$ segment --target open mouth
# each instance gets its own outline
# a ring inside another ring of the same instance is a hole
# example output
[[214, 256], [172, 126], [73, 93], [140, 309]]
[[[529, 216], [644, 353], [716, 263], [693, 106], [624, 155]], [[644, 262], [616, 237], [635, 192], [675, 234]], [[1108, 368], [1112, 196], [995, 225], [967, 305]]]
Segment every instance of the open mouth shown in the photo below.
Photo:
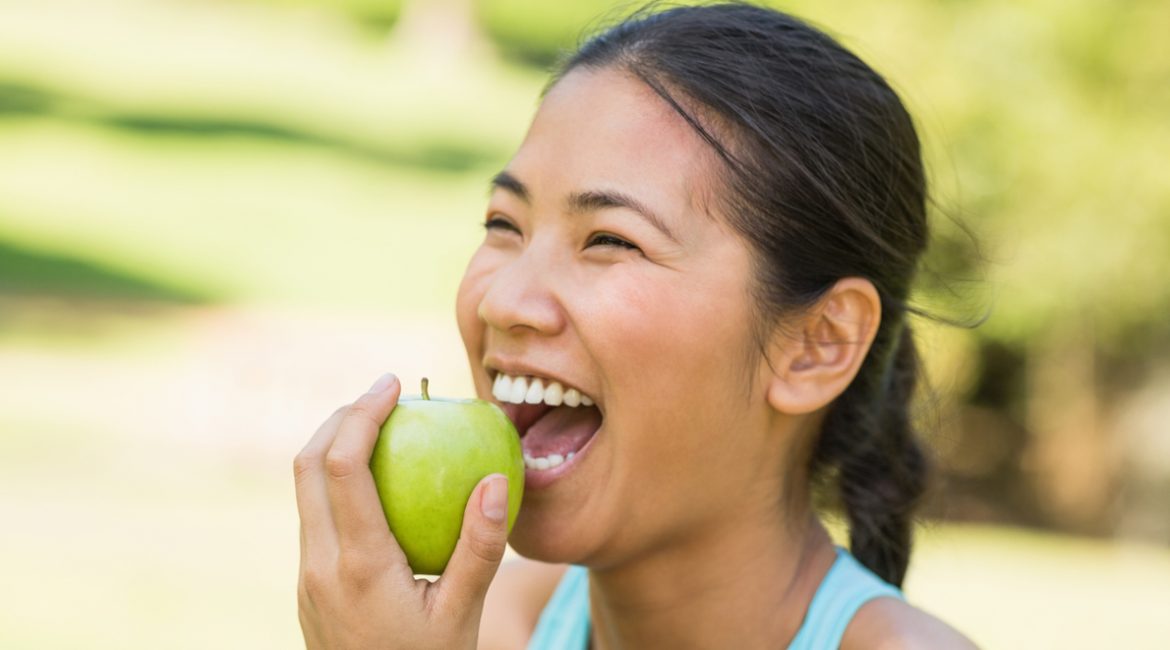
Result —
[[512, 376], [500, 372], [494, 379], [493, 394], [501, 403], [501, 407], [514, 424], [521, 438], [525, 465], [528, 470], [540, 472], [550, 470], [570, 461], [584, 448], [601, 427], [603, 415], [592, 399], [573, 388], [566, 389], [559, 381], [530, 376]]

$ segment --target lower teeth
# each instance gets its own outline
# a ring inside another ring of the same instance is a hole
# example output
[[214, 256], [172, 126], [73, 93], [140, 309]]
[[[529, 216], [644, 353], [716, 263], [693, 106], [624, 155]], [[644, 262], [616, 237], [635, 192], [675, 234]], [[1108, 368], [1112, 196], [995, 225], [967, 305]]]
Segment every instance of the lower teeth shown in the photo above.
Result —
[[573, 458], [576, 452], [569, 452], [567, 455], [553, 454], [547, 457], [541, 457], [537, 458], [527, 455], [524, 456], [524, 462], [526, 467], [531, 469], [542, 470], [550, 469], [556, 467]]

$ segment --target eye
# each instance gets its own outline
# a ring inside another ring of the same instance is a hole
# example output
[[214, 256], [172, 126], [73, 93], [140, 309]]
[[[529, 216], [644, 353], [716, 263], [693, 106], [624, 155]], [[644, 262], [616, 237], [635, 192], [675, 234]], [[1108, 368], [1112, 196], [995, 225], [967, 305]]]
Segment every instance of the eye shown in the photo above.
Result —
[[625, 240], [609, 234], [600, 233], [593, 236], [589, 241], [587, 247], [597, 245], [603, 246], [623, 248], [636, 251], [640, 250], [637, 246]]
[[497, 217], [490, 217], [483, 225], [485, 229], [489, 231], [497, 229], [504, 230], [510, 230], [520, 235], [520, 231], [516, 226], [504, 219]]

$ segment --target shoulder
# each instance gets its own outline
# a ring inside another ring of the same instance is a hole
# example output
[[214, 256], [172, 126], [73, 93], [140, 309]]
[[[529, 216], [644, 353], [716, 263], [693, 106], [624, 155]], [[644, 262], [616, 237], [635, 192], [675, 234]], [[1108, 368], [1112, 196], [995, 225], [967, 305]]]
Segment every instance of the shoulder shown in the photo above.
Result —
[[848, 626], [841, 645], [842, 650], [977, 650], [977, 646], [963, 634], [936, 617], [902, 600], [882, 597], [872, 600], [860, 608]]
[[522, 648], [527, 645], [542, 611], [550, 598], [567, 567], [563, 565], [548, 564], [517, 557], [502, 564], [487, 592], [480, 624], [479, 650], [489, 650]]

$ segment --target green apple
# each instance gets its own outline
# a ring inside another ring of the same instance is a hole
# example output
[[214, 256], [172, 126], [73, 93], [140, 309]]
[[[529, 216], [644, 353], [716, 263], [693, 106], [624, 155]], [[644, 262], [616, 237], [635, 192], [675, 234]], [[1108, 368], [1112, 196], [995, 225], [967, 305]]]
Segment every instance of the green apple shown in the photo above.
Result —
[[509, 479], [507, 528], [509, 533], [518, 513], [523, 492], [524, 468], [520, 439], [514, 425], [498, 406], [484, 400], [430, 399], [424, 377], [421, 398], [402, 397], [382, 427], [371, 458], [370, 466], [389, 527], [416, 574], [438, 575], [444, 570], [453, 552], [460, 534], [463, 516], [469, 497], [480, 480], [491, 473], [502, 473]]

